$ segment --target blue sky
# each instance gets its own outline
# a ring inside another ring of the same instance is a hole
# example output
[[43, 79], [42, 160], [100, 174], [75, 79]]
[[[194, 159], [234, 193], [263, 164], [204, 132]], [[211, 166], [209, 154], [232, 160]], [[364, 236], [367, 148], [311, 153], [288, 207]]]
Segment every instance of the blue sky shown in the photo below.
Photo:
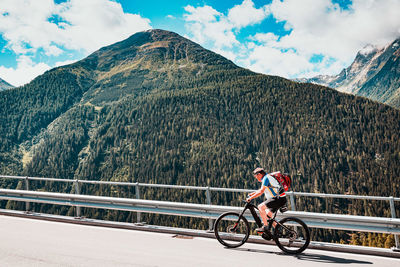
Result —
[[320, 74], [336, 74], [351, 63], [358, 51], [370, 43], [382, 47], [400, 36], [399, 0], [245, 0], [225, 1], [207, 0], [193, 1], [173, 0], [167, 1], [83, 0], [0, 0], [0, 77], [12, 84], [17, 86], [25, 84], [48, 69], [79, 60], [102, 47], [124, 39], [137, 32], [153, 28], [158, 28], [176, 32], [230, 59], [238, 65], [262, 73], [282, 76], [289, 78], [314, 76]]

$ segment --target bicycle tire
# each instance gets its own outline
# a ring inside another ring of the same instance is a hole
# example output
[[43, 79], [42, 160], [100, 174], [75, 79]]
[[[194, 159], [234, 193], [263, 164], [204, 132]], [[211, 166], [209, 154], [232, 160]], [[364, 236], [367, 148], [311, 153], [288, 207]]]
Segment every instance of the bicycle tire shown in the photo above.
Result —
[[278, 224], [276, 226], [273, 234], [273, 238], [277, 246], [283, 251], [288, 254], [298, 254], [304, 251], [308, 246], [310, 242], [310, 232], [308, 226], [301, 220], [297, 218], [293, 217], [287, 217], [278, 222], [291, 230], [289, 231]]
[[[239, 218], [240, 214], [233, 212], [228, 212], [219, 216], [216, 221], [214, 225], [214, 232], [217, 240], [223, 245], [229, 248], [236, 248], [242, 245], [248, 240], [250, 232], [249, 224], [246, 218], [243, 216]], [[226, 232], [223, 231], [226, 230]], [[231, 231], [234, 230], [234, 232]]]

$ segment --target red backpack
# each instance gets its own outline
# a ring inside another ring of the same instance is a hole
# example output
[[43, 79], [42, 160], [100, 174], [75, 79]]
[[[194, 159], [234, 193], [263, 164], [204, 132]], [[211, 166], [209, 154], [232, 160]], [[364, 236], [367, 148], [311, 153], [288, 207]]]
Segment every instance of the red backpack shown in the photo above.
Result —
[[270, 173], [270, 175], [274, 177], [281, 185], [284, 191], [288, 191], [291, 185], [291, 178], [289, 174], [286, 173], [282, 174], [279, 170], [278, 172]]

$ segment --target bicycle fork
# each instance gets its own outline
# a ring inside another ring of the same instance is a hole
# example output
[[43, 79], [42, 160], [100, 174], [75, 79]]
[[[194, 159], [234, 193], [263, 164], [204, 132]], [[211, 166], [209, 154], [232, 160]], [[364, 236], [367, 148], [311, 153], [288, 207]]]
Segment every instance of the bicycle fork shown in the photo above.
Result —
[[236, 231], [236, 227], [237, 227], [241, 219], [244, 215], [245, 212], [247, 208], [245, 208], [239, 215], [238, 219], [234, 225], [232, 229], [234, 231]]

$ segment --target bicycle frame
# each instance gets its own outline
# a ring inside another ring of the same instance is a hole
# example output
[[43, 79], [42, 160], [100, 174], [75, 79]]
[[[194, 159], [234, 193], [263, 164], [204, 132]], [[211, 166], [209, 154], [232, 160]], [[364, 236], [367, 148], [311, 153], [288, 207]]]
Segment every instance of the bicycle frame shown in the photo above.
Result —
[[[262, 227], [264, 225], [257, 213], [256, 210], [258, 210], [258, 207], [251, 203], [246, 201], [246, 205], [245, 205], [243, 210], [240, 214], [239, 219], [243, 216], [247, 209], [249, 209], [258, 227]], [[274, 222], [275, 222], [285, 229], [289, 230], [288, 228], [280, 223], [275, 219], [277, 214], [277, 211], [275, 211], [273, 216], [272, 218], [268, 220], [268, 231], [272, 231], [271, 230], [273, 223]]]
[[256, 210], [258, 210], [258, 208], [253, 204], [249, 202], [246, 202], [246, 204], [243, 210], [240, 214], [239, 218], [241, 218], [243, 216], [247, 209], [249, 209], [258, 227], [262, 227], [263, 225], [263, 224], [260, 218], [257, 214]]

